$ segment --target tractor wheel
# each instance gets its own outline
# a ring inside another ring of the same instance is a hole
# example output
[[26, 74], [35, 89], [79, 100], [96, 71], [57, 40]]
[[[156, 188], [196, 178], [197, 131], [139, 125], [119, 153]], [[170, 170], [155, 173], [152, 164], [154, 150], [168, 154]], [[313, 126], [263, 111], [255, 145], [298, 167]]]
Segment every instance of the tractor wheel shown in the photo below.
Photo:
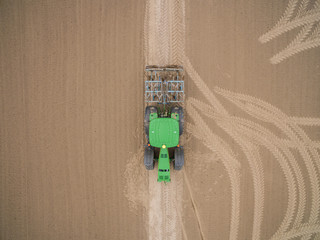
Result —
[[184, 115], [183, 108], [181, 107], [172, 107], [171, 109], [171, 113], [175, 113], [179, 114], [179, 135], [181, 136], [183, 132], [184, 124]]
[[184, 151], [183, 147], [177, 147], [179, 148], [175, 148], [174, 157], [175, 158], [174, 163], [174, 169], [177, 170], [181, 170], [184, 164]]
[[147, 170], [153, 170], [154, 168], [154, 151], [151, 147], [147, 147], [145, 148], [144, 157], [144, 164]]
[[144, 125], [145, 132], [147, 136], [148, 138], [149, 136], [149, 130], [150, 114], [153, 113], [157, 113], [157, 108], [154, 106], [147, 106], [145, 110]]

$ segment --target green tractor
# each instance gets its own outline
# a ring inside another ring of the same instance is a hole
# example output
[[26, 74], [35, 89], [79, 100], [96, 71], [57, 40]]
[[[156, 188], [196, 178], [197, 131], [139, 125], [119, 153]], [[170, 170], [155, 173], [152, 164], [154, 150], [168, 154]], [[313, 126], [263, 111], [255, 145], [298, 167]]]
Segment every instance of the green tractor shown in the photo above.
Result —
[[184, 164], [184, 149], [180, 145], [179, 140], [183, 132], [184, 120], [183, 108], [180, 105], [184, 98], [184, 90], [183, 71], [182, 67], [165, 67], [146, 67], [147, 79], [145, 82], [145, 99], [147, 103], [152, 105], [145, 108], [144, 126], [146, 137], [148, 143], [145, 147], [144, 158], [144, 164], [147, 170], [154, 170], [155, 162], [158, 161], [158, 182], [170, 182], [170, 163], [173, 162], [173, 168], [176, 170], [181, 170]]

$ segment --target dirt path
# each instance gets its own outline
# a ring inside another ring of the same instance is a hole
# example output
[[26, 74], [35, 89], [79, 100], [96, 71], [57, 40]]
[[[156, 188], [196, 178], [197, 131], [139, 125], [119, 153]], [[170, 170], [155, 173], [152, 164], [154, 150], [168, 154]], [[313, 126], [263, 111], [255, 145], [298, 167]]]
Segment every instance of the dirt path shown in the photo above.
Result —
[[[165, 1], [151, 0], [146, 3], [144, 38], [144, 46], [145, 65], [181, 65], [183, 60], [184, 34], [184, 6], [178, 1]], [[148, 212], [148, 233], [149, 239], [158, 239], [179, 240], [182, 236], [182, 224], [180, 216], [182, 212], [181, 206], [183, 189], [183, 181], [181, 173], [173, 171], [171, 175], [172, 180], [169, 184], [162, 183], [160, 184], [156, 181], [157, 177], [157, 171], [149, 171], [149, 205], [147, 206]]]
[[[304, 117], [299, 125], [293, 121], [296, 117], [291, 117], [272, 105], [255, 97], [244, 94], [240, 94], [219, 88], [212, 90], [196, 71], [185, 51], [184, 41], [180, 41], [181, 45], [174, 45], [175, 37], [185, 39], [185, 24], [183, 20], [185, 16], [185, 1], [173, 1], [169, 3], [165, 1], [150, 1], [147, 5], [150, 15], [144, 19], [150, 24], [145, 24], [148, 32], [145, 36], [147, 48], [145, 55], [148, 64], [171, 64], [168, 60], [179, 59], [189, 76], [188, 83], [196, 86], [200, 92], [196, 98], [188, 96], [186, 107], [189, 118], [194, 124], [188, 122], [187, 127], [188, 132], [203, 143], [217, 158], [221, 160], [230, 182], [230, 194], [231, 198], [230, 211], [229, 239], [235, 239], [242, 238], [240, 218], [244, 218], [244, 214], [241, 215], [241, 203], [245, 197], [244, 192], [241, 188], [243, 181], [241, 174], [243, 165], [252, 177], [252, 192], [253, 200], [250, 209], [253, 213], [252, 224], [246, 225], [246, 230], [251, 226], [251, 239], [261, 239], [264, 217], [267, 214], [264, 209], [267, 203], [265, 199], [268, 190], [265, 185], [266, 174], [269, 170], [264, 167], [265, 158], [263, 153], [265, 148], [274, 160], [278, 162], [284, 178], [287, 191], [287, 201], [283, 218], [271, 236], [282, 239], [291, 228], [299, 228], [305, 219], [307, 198], [305, 181], [310, 181], [311, 196], [309, 200], [311, 204], [309, 219], [309, 224], [316, 224], [319, 217], [319, 188], [319, 154], [317, 148], [317, 141], [311, 140], [302, 127], [305, 124], [309, 125], [310, 120]], [[304, 16], [308, 14], [311, 16], [308, 25], [292, 43], [288, 48], [271, 59], [271, 63], [278, 63], [287, 58], [306, 49], [317, 46], [317, 13], [307, 10], [308, 0], [300, 4], [298, 17], [293, 18], [293, 22], [300, 18], [299, 26], [303, 24]], [[200, 238], [205, 239], [207, 235], [203, 229], [207, 226], [201, 219], [196, 201], [193, 196], [194, 189], [189, 183], [188, 174], [184, 174], [185, 180], [188, 184], [188, 191], [191, 202], [194, 221], [197, 225]], [[214, 120], [216, 125], [233, 141], [232, 145], [212, 130], [211, 125], [207, 125], [201, 113]], [[297, 1], [291, 1], [283, 17], [276, 27], [288, 24], [295, 6], [299, 5]], [[167, 205], [165, 200], [167, 192], [154, 195], [162, 198], [161, 205], [164, 211], [157, 216], [162, 225], [166, 225], [166, 211]], [[276, 33], [270, 32], [260, 38], [263, 43], [265, 38], [269, 40], [284, 31], [289, 31], [289, 27], [284, 30], [280, 30]], [[310, 36], [315, 42], [314, 46], [309, 42], [303, 43], [312, 28], [314, 32]], [[240, 114], [236, 116], [231, 115], [237, 108], [249, 115], [251, 119]], [[292, 50], [295, 44], [309, 44], [308, 47]], [[235, 105], [231, 108], [221, 101], [221, 97]], [[149, 231], [149, 239], [154, 239], [160, 234]], [[175, 58], [170, 54], [175, 52], [175, 47], [179, 49], [180, 55]], [[313, 235], [305, 232], [302, 239], [310, 239]], [[320, 119], [313, 119], [312, 123], [315, 127], [320, 123]], [[170, 236], [165, 229], [160, 238]], [[206, 101], [198, 101], [201, 94]], [[301, 165], [301, 159], [305, 168], [304, 174]], [[239, 160], [240, 152], [244, 158]], [[224, 225], [219, 225], [219, 229], [223, 229]], [[180, 11], [173, 13], [175, 9], [180, 9]], [[319, 6], [315, 3], [315, 11]], [[298, 159], [294, 154], [298, 151]], [[153, 221], [148, 223], [153, 227]], [[172, 27], [179, 25], [179, 29]], [[278, 138], [279, 133], [283, 136]], [[153, 211], [150, 207], [149, 212]]]

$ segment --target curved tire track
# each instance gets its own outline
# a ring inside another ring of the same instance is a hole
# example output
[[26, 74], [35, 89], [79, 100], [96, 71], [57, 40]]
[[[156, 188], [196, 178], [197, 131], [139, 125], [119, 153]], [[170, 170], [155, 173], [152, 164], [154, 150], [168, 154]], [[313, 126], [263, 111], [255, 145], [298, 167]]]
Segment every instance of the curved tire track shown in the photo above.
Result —
[[[260, 43], [265, 43], [282, 34], [298, 27], [305, 26], [300, 32], [297, 36], [286, 48], [275, 55], [270, 59], [271, 64], [276, 64], [302, 51], [320, 46], [319, 24], [320, 20], [320, 1], [313, 2], [313, 9], [307, 10], [310, 0], [301, 0], [303, 1], [293, 0], [289, 0], [288, 6], [283, 15], [276, 25], [269, 31], [261, 36], [259, 39]], [[300, 6], [298, 9], [299, 3], [300, 2]]]

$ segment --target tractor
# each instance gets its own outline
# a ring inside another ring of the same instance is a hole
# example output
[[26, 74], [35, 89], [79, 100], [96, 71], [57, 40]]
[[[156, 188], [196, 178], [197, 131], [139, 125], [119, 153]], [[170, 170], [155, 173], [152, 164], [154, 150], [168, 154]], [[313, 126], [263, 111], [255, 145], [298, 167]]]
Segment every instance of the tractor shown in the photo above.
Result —
[[184, 164], [184, 150], [179, 141], [183, 132], [184, 120], [184, 114], [182, 105], [184, 101], [184, 74], [182, 66], [167, 66], [163, 67], [155, 66], [147, 66], [146, 69], [145, 92], [145, 100], [146, 104], [144, 122], [144, 128], [147, 141], [144, 151], [144, 164], [147, 170], [153, 170], [157, 160], [158, 164], [158, 182], [170, 182], [170, 164], [172, 161], [174, 170], [181, 170]]

